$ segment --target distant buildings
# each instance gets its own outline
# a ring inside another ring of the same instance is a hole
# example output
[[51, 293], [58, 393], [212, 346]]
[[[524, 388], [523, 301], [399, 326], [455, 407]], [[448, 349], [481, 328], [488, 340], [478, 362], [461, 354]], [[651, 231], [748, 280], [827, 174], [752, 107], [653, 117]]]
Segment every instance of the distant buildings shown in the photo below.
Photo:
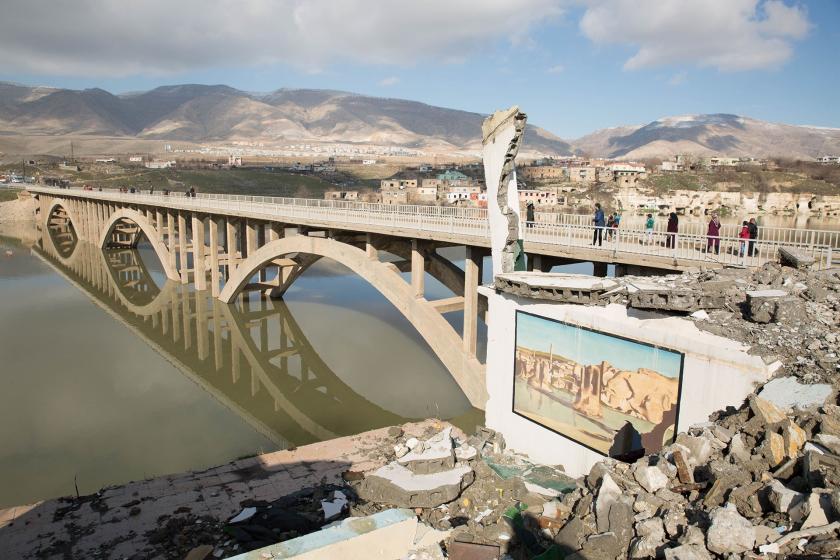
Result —
[[826, 155], [817, 158], [817, 162], [825, 164], [840, 164], [840, 156], [834, 155]]
[[153, 160], [145, 162], [145, 167], [151, 169], [166, 169], [171, 168], [176, 166], [176, 161], [172, 160], [165, 161]]
[[235, 167], [242, 167], [243, 163], [242, 162], [242, 155], [229, 155], [228, 160], [228, 166], [232, 168]]
[[359, 196], [359, 191], [327, 191], [324, 195], [324, 200], [337, 200], [354, 201], [358, 200]]

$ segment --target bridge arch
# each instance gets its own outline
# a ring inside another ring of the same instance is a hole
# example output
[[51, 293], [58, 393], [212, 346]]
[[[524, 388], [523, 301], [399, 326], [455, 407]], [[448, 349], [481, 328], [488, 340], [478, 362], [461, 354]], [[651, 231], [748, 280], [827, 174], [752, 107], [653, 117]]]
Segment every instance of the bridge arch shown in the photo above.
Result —
[[237, 296], [255, 274], [276, 259], [295, 253], [324, 257], [343, 265], [361, 277], [370, 284], [395, 306], [413, 325], [443, 363], [473, 405], [480, 408], [484, 407], [487, 397], [485, 385], [484, 369], [475, 356], [471, 356], [464, 352], [461, 337], [431, 303], [423, 298], [416, 298], [412, 289], [393, 266], [369, 258], [364, 250], [333, 239], [296, 235], [272, 241], [258, 249], [234, 270], [218, 298], [228, 304]]
[[122, 208], [115, 211], [107, 220], [100, 236], [98, 246], [101, 248], [105, 248], [112, 233], [117, 223], [123, 220], [131, 221], [136, 224], [145, 235], [159, 259], [166, 275], [169, 279], [180, 281], [180, 276], [172, 265], [171, 267], [170, 254], [157, 231], [144, 215], [137, 211], [125, 208]]
[[46, 212], [43, 214], [44, 225], [48, 226], [51, 218], [57, 208], [61, 208], [66, 213], [69, 220], [75, 231], [78, 231], [79, 224], [70, 204], [65, 199], [57, 198], [51, 200]]

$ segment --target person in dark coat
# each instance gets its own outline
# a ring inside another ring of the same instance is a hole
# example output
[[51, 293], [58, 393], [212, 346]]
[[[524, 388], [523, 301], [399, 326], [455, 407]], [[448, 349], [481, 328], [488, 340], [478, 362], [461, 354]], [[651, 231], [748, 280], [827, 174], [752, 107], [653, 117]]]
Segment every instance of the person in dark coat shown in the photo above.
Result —
[[526, 206], [526, 225], [528, 228], [532, 228], [534, 224], [535, 218], [535, 211], [533, 202], [528, 202]]
[[670, 212], [667, 225], [666, 248], [675, 248], [676, 244], [676, 235], [678, 231], [678, 215], [674, 212]]
[[593, 219], [594, 227], [595, 225], [592, 245], [594, 246], [597, 243], [600, 247], [602, 244], [603, 230], [605, 223], [604, 213], [601, 207], [600, 203], [595, 203], [595, 211]]
[[755, 246], [756, 241], [758, 234], [758, 228], [757, 223], [755, 218], [751, 218], [748, 223], [749, 237], [750, 241], [749, 242], [748, 253], [750, 257], [754, 256]]
[[708, 225], [707, 236], [707, 253], [711, 253], [713, 246], [716, 254], [719, 254], [720, 244], [720, 232], [721, 224], [717, 214], [713, 212], [712, 217]]

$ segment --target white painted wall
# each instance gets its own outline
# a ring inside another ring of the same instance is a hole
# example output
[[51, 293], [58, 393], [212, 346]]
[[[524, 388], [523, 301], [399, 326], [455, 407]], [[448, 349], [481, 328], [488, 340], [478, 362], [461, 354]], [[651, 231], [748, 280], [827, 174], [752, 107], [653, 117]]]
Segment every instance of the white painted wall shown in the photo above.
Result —
[[605, 307], [555, 304], [497, 293], [493, 288], [479, 287], [480, 292], [488, 297], [489, 309], [486, 375], [489, 398], [486, 407], [486, 425], [502, 433], [509, 447], [543, 464], [562, 464], [570, 475], [579, 476], [588, 473], [592, 465], [604, 457], [584, 447], [512, 412], [515, 329], [515, 314], [518, 310], [678, 351], [685, 354], [678, 423], [678, 429], [683, 432], [692, 424], [707, 421], [710, 413], [730, 405], [739, 406], [753, 390], [756, 383], [765, 381], [772, 371], [760, 357], [747, 355], [747, 347], [737, 342], [697, 330], [692, 320], [627, 309], [619, 304]]

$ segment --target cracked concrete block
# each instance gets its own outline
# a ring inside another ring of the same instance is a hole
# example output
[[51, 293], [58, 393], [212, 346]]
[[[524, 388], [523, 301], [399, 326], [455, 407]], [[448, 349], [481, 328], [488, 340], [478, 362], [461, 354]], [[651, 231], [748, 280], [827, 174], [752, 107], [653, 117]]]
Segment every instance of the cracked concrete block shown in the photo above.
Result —
[[663, 488], [667, 487], [669, 480], [662, 470], [656, 467], [641, 464], [634, 469], [634, 478], [647, 492], [654, 493]]
[[455, 457], [451, 434], [451, 427], [448, 427], [422, 444], [415, 445], [409, 452], [396, 459], [399, 464], [418, 474], [428, 474], [446, 471], [455, 467]]
[[830, 384], [802, 384], [794, 377], [788, 376], [774, 379], [765, 384], [758, 394], [759, 397], [773, 404], [781, 410], [790, 410], [794, 408], [806, 409], [816, 406], [822, 406], [833, 392]]
[[459, 466], [447, 471], [429, 474], [417, 474], [396, 462], [392, 462], [367, 475], [359, 488], [359, 496], [367, 500], [411, 508], [417, 507], [432, 508], [455, 500], [465, 488], [474, 481], [474, 471], [468, 466]]
[[728, 504], [724, 507], [719, 507], [711, 512], [711, 524], [707, 533], [707, 546], [710, 551], [720, 554], [739, 553], [750, 551], [754, 548], [756, 539], [755, 530], [750, 521], [740, 515], [732, 504]]

